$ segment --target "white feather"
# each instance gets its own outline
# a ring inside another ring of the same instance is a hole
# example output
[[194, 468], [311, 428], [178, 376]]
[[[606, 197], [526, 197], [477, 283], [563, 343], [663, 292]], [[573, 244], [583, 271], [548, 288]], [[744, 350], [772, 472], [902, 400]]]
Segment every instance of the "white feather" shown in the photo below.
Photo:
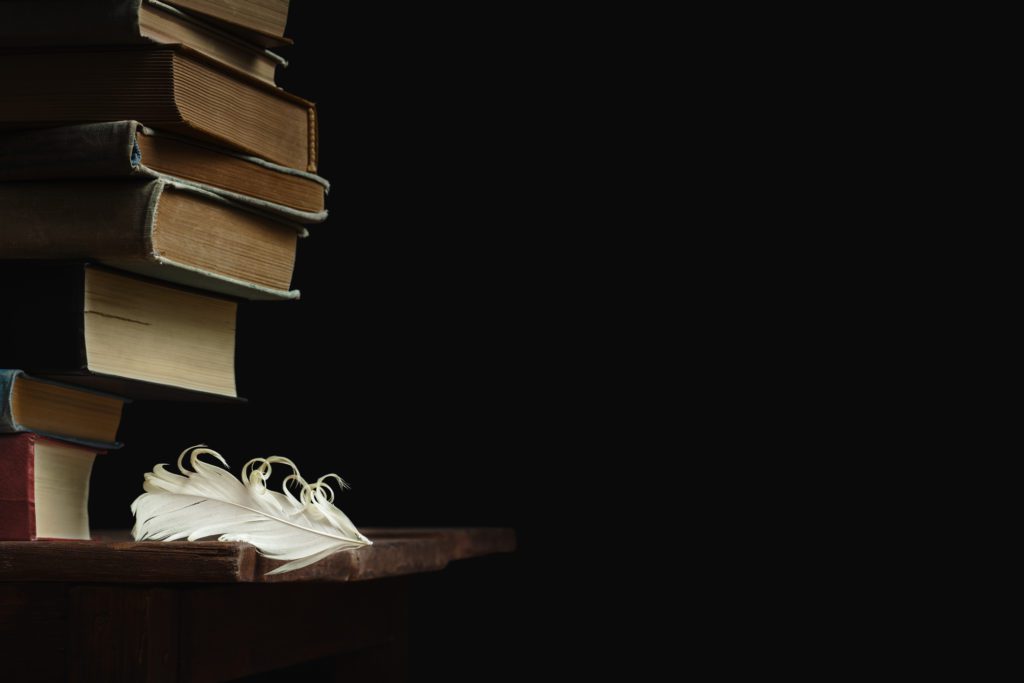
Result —
[[[131, 508], [136, 520], [132, 532], [134, 540], [194, 540], [217, 535], [219, 541], [244, 541], [256, 546], [263, 554], [273, 559], [291, 561], [268, 573], [277, 574], [307, 566], [333, 553], [372, 544], [333, 503], [334, 491], [324, 480], [334, 477], [342, 488], [348, 487], [338, 475], [327, 475], [312, 483], [305, 482], [292, 460], [277, 456], [250, 460], [242, 469], [241, 479], [236, 479], [229, 471], [202, 461], [200, 455], [209, 454], [228, 467], [223, 457], [211, 449], [199, 446], [184, 450], [178, 458], [179, 475], [169, 471], [163, 464], [155, 465], [153, 472], [144, 474], [144, 493], [133, 502]], [[283, 493], [269, 490], [266, 485], [271, 473], [271, 464], [287, 465], [292, 471], [282, 483]], [[191, 450], [191, 472], [184, 468], [183, 459]], [[300, 494], [297, 499], [288, 488], [290, 484], [298, 487]]]

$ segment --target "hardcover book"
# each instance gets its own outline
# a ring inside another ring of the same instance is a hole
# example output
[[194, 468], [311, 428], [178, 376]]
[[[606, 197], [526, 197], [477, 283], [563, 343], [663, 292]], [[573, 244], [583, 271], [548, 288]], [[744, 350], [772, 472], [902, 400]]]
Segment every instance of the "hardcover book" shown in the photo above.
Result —
[[88, 509], [89, 480], [95, 456], [104, 451], [52, 439], [32, 433], [0, 434], [0, 540], [34, 541], [40, 538], [90, 540]]
[[148, 44], [183, 44], [229, 68], [235, 69], [273, 85], [277, 66], [287, 66], [286, 60], [262, 46], [243, 39], [194, 14], [186, 12], [158, 0], [16, 0], [4, 0], [0, 8], [3, 12], [0, 24], [0, 47], [52, 47]]
[[151, 48], [22, 50], [0, 54], [0, 81], [4, 86], [3, 105], [0, 109], [0, 128], [34, 128], [89, 122], [135, 120], [185, 136], [214, 142], [291, 168], [315, 173], [317, 164], [317, 124], [314, 104], [263, 82], [223, 68], [197, 52], [184, 46]]
[[149, 181], [67, 181], [0, 183], [0, 259], [89, 259], [143, 275], [242, 298], [255, 299], [295, 299], [300, 293], [290, 290], [298, 238], [306, 234], [305, 229], [264, 213], [259, 213], [191, 185], [158, 179]]
[[0, 367], [24, 369], [35, 376], [135, 399], [214, 401], [238, 400], [235, 380], [236, 302], [83, 263], [16, 261], [3, 263], [0, 269], [0, 293], [5, 303], [4, 314], [14, 332], [0, 339]]
[[237, 31], [251, 40], [270, 46], [292, 43], [284, 36], [290, 0], [169, 0], [170, 4], [177, 6], [192, 13], [202, 15], [212, 20], [223, 22], [224, 28]]
[[288, 168], [226, 149], [146, 127], [134, 120], [73, 125], [35, 130], [0, 132], [0, 181], [91, 178], [169, 178], [213, 192], [239, 203], [301, 223], [319, 223], [327, 218], [323, 200], [330, 183], [317, 175]]
[[116, 449], [121, 447], [116, 437], [126, 399], [45, 379], [32, 377], [17, 369], [0, 369], [0, 433], [34, 432], [42, 435], [103, 449]]

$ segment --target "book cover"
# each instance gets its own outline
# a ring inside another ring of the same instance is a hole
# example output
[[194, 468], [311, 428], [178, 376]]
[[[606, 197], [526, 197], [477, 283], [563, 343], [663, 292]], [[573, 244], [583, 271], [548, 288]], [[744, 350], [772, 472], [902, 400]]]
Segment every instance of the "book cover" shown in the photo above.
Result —
[[33, 376], [138, 400], [237, 402], [234, 361], [237, 304], [230, 300], [80, 262], [10, 261], [0, 267], [0, 292], [5, 302], [5, 318], [16, 332], [0, 339], [0, 368], [23, 368]]
[[71, 125], [36, 130], [0, 132], [0, 181], [117, 178], [162, 179], [193, 186], [202, 191], [217, 194], [241, 206], [277, 216], [287, 221], [302, 223], [321, 223], [328, 217], [323, 205], [330, 183], [317, 175], [289, 168], [230, 150], [149, 128], [136, 121], [119, 121]]
[[49, 384], [55, 387], [78, 392], [88, 392], [115, 400], [122, 403], [130, 401], [129, 399], [45, 379], [32, 377], [20, 370], [0, 368], [0, 433], [14, 433], [33, 432], [40, 435], [103, 450], [113, 450], [121, 448], [122, 444], [117, 441], [102, 441], [72, 436], [66, 429], [63, 433], [58, 431], [27, 427], [18, 422], [14, 404], [15, 387], [20, 378], [30, 379], [34, 382]]
[[256, 79], [224, 68], [190, 48], [180, 45], [154, 47], [18, 49], [0, 53], [0, 80], [4, 85], [4, 106], [0, 108], [0, 127], [23, 129], [102, 121], [137, 120], [159, 129], [221, 145], [288, 167], [313, 173], [317, 168], [318, 136], [315, 104]]
[[290, 289], [298, 238], [309, 235], [302, 226], [244, 206], [197, 187], [162, 178], [148, 181], [68, 181], [0, 183], [0, 259], [88, 259], [146, 276], [230, 296], [254, 300], [297, 299], [300, 292]]
[[222, 22], [224, 27], [262, 45], [271, 46], [290, 45], [292, 40], [284, 36], [290, 0], [168, 0], [170, 4], [207, 18], [212, 21]]
[[34, 445], [37, 435], [30, 433], [13, 435], [0, 435], [0, 540], [36, 540], [34, 479]]
[[156, 0], [3, 0], [3, 19], [0, 23], [0, 47], [49, 47], [172, 44], [185, 44], [226, 67], [273, 84], [277, 67], [288, 66], [285, 59], [261, 45], [225, 30], [195, 14]]
[[0, 541], [33, 541], [43, 539], [89, 539], [88, 505], [89, 479], [94, 459], [104, 451], [30, 433], [0, 434]]

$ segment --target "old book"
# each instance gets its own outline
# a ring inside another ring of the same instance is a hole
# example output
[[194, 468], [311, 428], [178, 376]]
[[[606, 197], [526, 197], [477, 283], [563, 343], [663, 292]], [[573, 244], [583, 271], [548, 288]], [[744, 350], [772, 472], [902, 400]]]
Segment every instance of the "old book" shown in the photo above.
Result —
[[289, 291], [298, 238], [306, 234], [304, 228], [245, 208], [192, 186], [161, 179], [146, 181], [67, 181], [0, 183], [0, 259], [90, 259], [139, 274], [233, 296], [251, 299], [297, 299], [299, 292]]
[[4, 315], [17, 332], [5, 335], [0, 346], [0, 367], [22, 368], [36, 376], [136, 399], [229, 401], [237, 397], [234, 366], [237, 304], [233, 301], [79, 262], [4, 262], [0, 271], [0, 294], [5, 302]]
[[223, 145], [298, 170], [315, 172], [317, 163], [317, 122], [314, 104], [258, 80], [218, 67], [215, 62], [184, 46], [151, 48], [22, 50], [0, 54], [0, 82], [4, 85], [3, 104], [0, 108], [0, 128], [33, 128], [99, 121], [138, 120], [157, 128]]
[[101, 450], [47, 438], [33, 433], [0, 434], [0, 540], [32, 541], [39, 539], [90, 539], [88, 508], [89, 481], [94, 460]]
[[292, 42], [284, 37], [290, 0], [168, 0], [170, 4], [193, 13], [221, 22], [226, 29], [238, 32], [254, 42], [270, 46], [288, 44]]
[[32, 47], [147, 44], [184, 44], [211, 59], [273, 85], [277, 66], [287, 66], [286, 60], [261, 46], [243, 39], [218, 27], [214, 24], [157, 0], [3, 0], [0, 27], [0, 47]]
[[302, 223], [317, 223], [325, 220], [324, 195], [329, 188], [328, 181], [313, 174], [288, 168], [223, 148], [148, 128], [133, 120], [75, 125], [33, 130], [0, 132], [0, 181], [119, 177], [158, 178], [165, 175], [186, 183], [196, 183], [202, 188], [241, 203]]
[[0, 433], [32, 432], [104, 449], [115, 449], [121, 446], [116, 437], [126, 399], [120, 397], [31, 376], [17, 369], [0, 369]]

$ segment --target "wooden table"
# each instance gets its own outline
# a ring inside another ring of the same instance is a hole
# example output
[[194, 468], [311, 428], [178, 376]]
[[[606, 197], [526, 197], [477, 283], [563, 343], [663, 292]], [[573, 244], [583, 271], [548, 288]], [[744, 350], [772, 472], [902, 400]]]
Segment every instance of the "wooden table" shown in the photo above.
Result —
[[318, 675], [329, 673], [327, 680], [405, 680], [409, 575], [440, 570], [452, 561], [515, 550], [515, 534], [509, 529], [466, 528], [462, 529], [363, 529], [375, 545], [334, 555], [305, 569], [267, 577], [266, 572], [283, 563], [265, 559], [250, 544], [211, 542], [134, 542], [124, 533], [96, 533], [93, 541], [0, 542], [0, 670], [4, 681], [224, 681], [320, 659]]

